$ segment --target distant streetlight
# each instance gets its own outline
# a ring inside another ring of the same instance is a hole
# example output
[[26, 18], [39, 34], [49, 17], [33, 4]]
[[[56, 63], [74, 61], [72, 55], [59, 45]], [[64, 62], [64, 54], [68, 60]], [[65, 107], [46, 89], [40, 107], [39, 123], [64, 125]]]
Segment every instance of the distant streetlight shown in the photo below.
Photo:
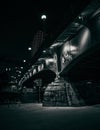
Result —
[[42, 16], [41, 14], [41, 19], [43, 22], [43, 30], [45, 34], [45, 22], [47, 18], [47, 16], [43, 14]]
[[22, 69], [23, 69], [22, 65], [21, 68]]
[[23, 60], [24, 64], [26, 61], [27, 60]]
[[[45, 22], [47, 18], [47, 17], [44, 13], [42, 16], [41, 14], [41, 19], [43, 23], [43, 39], [45, 42], [46, 38], [46, 26]], [[46, 48], [46, 44], [45, 47], [43, 48]]]
[[30, 47], [28, 47], [28, 50], [31, 51], [33, 49]]
[[47, 17], [45, 16], [47, 15], [41, 15], [41, 19], [45, 21]]

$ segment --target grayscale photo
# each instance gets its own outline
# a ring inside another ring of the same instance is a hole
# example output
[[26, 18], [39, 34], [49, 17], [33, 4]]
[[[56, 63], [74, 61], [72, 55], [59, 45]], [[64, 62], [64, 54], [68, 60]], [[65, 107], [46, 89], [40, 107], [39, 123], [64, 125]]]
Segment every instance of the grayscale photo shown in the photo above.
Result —
[[57, 0], [59, 1], [51, 0], [11, 0], [0, 2], [0, 31], [1, 35], [0, 42], [0, 130], [100, 130], [100, 0]]

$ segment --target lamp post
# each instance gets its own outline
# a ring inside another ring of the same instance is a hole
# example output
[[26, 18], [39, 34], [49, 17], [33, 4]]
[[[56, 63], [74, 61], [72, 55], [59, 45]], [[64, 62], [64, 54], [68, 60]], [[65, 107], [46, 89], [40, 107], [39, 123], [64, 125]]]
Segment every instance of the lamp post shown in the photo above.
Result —
[[45, 20], [46, 22], [47, 17], [44, 13], [42, 16], [41, 14], [41, 19], [43, 22], [43, 35], [44, 33], [43, 38], [45, 42], [46, 29], [45, 24]]

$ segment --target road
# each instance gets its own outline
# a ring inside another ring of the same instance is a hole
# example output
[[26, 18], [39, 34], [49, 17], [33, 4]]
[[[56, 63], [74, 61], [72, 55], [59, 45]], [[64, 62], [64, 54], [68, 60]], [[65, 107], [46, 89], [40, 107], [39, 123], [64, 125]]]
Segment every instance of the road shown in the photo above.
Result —
[[16, 104], [17, 105], [10, 105], [12, 106], [1, 105], [0, 108], [0, 130], [100, 130], [100, 105], [89, 106], [79, 107], [42, 107], [42, 104], [35, 104], [30, 103], [28, 104], [21, 104], [20, 106]]

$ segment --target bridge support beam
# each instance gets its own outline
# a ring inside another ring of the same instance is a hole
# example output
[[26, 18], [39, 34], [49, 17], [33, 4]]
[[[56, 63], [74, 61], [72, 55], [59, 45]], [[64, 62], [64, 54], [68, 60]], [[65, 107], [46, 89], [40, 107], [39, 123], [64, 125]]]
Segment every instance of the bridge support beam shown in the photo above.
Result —
[[80, 106], [80, 100], [78, 100], [77, 95], [72, 87], [70, 83], [66, 82], [63, 78], [59, 77], [57, 77], [54, 82], [50, 83], [47, 87], [44, 94], [43, 102], [43, 106]]

